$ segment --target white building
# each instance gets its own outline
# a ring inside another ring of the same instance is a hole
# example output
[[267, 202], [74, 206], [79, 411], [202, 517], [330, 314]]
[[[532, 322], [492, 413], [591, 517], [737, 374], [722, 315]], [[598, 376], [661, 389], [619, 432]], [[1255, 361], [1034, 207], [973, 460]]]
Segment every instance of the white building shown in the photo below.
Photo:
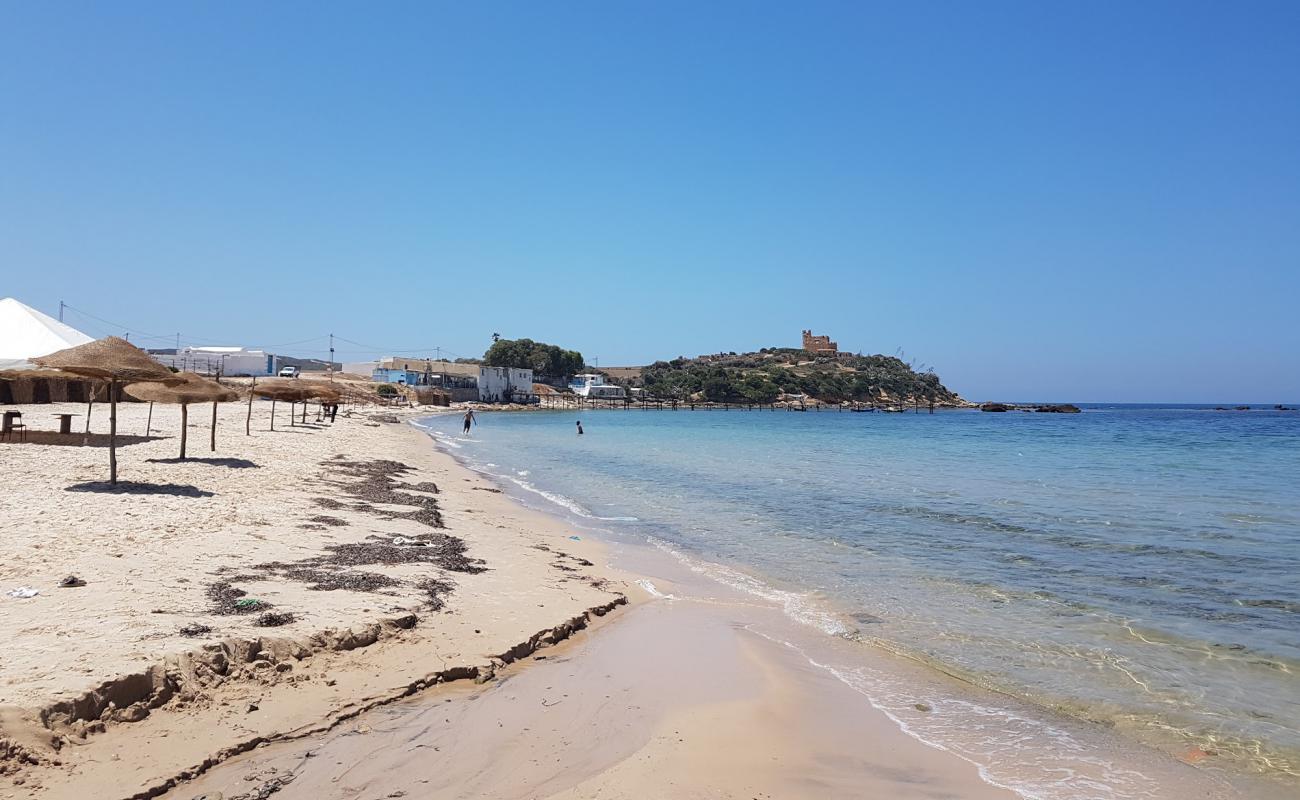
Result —
[[190, 372], [208, 375], [241, 376], [261, 376], [274, 375], [278, 370], [278, 357], [263, 351], [234, 346], [224, 347], [191, 347], [183, 347], [174, 354], [154, 354], [154, 358], [163, 364], [183, 372]]
[[531, 369], [520, 369], [516, 368], [479, 366], [478, 392], [480, 401], [487, 402], [531, 402], [535, 396], [533, 390], [533, 373]]
[[575, 375], [569, 384], [569, 388], [576, 394], [583, 397], [595, 399], [621, 400], [626, 398], [626, 392], [622, 386], [607, 383], [604, 376], [599, 374], [589, 373]]
[[381, 366], [381, 362], [377, 360], [360, 362], [345, 362], [341, 363], [341, 372], [361, 376], [371, 376], [374, 371]]

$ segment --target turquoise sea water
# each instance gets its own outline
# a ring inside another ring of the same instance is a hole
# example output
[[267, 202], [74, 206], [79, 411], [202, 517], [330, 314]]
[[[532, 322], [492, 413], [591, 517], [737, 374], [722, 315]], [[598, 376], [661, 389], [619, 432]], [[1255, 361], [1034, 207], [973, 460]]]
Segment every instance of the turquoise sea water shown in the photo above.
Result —
[[[645, 539], [694, 559], [737, 569], [789, 596], [789, 614], [832, 635], [883, 645], [969, 681], [1078, 718], [1101, 722], [1138, 740], [1180, 755], [1198, 747], [1208, 766], [1290, 780], [1300, 774], [1300, 412], [1223, 412], [1194, 407], [1094, 406], [1077, 415], [949, 411], [931, 414], [627, 411], [485, 414], [469, 439], [459, 437], [458, 419], [434, 418], [425, 422], [455, 455], [553, 507], [622, 536]], [[576, 436], [574, 420], [581, 419], [587, 434]]]

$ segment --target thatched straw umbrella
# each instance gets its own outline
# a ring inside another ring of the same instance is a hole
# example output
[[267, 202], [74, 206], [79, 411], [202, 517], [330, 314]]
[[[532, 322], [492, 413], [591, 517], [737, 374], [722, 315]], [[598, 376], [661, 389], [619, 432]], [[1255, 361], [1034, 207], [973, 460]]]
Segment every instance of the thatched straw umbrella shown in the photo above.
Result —
[[228, 402], [238, 399], [238, 393], [215, 382], [190, 373], [181, 373], [176, 377], [183, 377], [185, 382], [170, 386], [157, 383], [135, 383], [125, 386], [124, 392], [134, 398], [150, 402], [151, 406], [155, 402], [180, 404], [181, 408], [181, 424], [180, 459], [184, 460], [186, 456], [188, 417], [188, 405], [192, 403], [209, 402], [213, 403], [213, 418], [211, 432], [211, 450], [215, 451], [216, 407], [218, 402]]
[[[300, 381], [298, 382], [311, 393], [309, 399], [316, 399], [323, 405], [329, 403], [338, 403], [343, 395], [339, 388], [331, 383], [320, 381]], [[306, 405], [304, 401], [303, 421], [306, 422]]]
[[75, 375], [107, 381], [109, 386], [110, 414], [110, 482], [115, 484], [117, 480], [116, 441], [117, 421], [116, 415], [117, 395], [116, 388], [119, 383], [152, 382], [176, 383], [182, 380], [142, 350], [118, 337], [107, 337], [102, 339], [73, 347], [45, 356], [31, 359], [34, 363]]
[[[280, 401], [288, 401], [292, 403], [304, 402], [314, 396], [312, 389], [296, 380], [274, 380], [255, 387], [251, 391], [257, 396], [272, 400], [271, 423], [271, 430], [274, 430], [274, 424], [275, 402]], [[293, 415], [293, 410], [291, 407], [291, 425], [294, 424]]]

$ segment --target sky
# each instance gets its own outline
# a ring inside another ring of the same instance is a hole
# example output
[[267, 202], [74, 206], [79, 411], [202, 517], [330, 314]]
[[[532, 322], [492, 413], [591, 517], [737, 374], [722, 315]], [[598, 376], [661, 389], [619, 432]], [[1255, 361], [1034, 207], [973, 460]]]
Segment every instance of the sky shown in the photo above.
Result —
[[236, 344], [324, 358], [332, 332], [338, 361], [393, 355], [481, 355], [496, 334], [555, 342], [606, 366], [798, 343], [802, 328], [830, 335], [844, 350], [898, 354], [937, 371], [947, 386], [972, 399], [1145, 402], [1300, 402], [1300, 2], [1272, 2], [726, 2], [409, 2], [35, 3], [0, 0], [0, 292], [57, 315], [93, 335], [128, 332], [139, 345]]

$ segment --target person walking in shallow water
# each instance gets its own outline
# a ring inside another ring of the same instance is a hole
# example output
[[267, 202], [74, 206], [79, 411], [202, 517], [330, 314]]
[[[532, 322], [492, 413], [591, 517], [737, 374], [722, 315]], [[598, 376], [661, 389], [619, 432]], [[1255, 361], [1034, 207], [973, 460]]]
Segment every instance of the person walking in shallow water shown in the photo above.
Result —
[[471, 427], [476, 421], [473, 409], [468, 409], [464, 417], [463, 428], [463, 435], [467, 435], [470, 433]]
[[576, 422], [577, 435], [583, 435], [584, 431], [580, 420]]

